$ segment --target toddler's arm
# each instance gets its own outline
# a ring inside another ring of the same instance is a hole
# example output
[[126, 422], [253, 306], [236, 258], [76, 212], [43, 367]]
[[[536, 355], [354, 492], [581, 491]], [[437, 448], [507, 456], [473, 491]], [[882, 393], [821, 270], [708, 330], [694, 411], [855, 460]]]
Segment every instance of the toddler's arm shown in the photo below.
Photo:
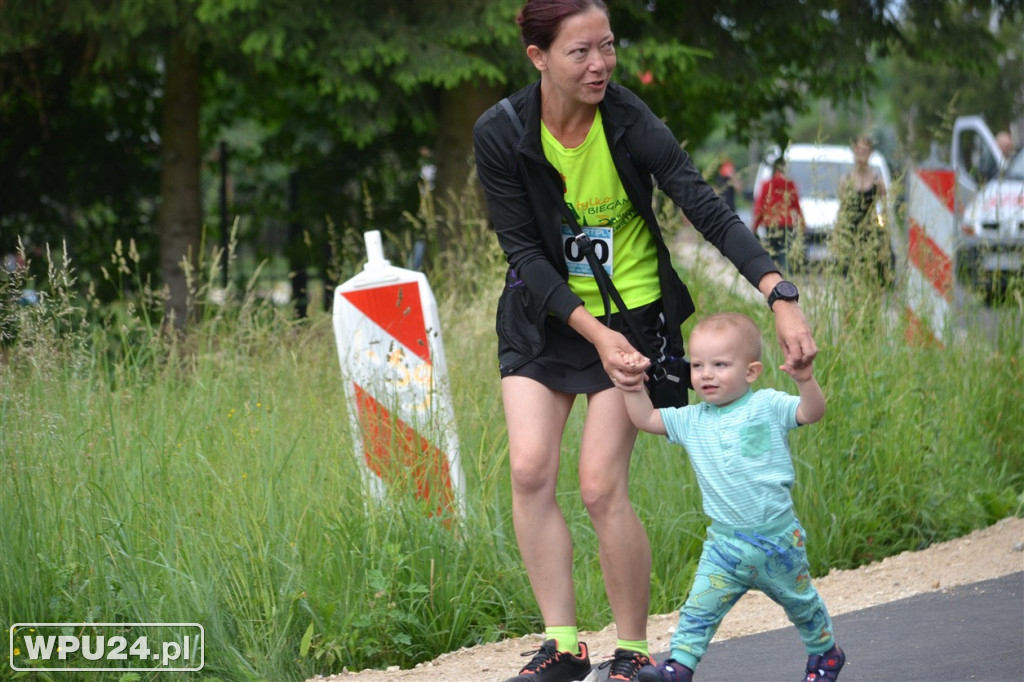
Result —
[[641, 386], [641, 391], [622, 391], [628, 415], [633, 424], [640, 430], [660, 435], [667, 435], [659, 410], [654, 408], [645, 387]]
[[824, 415], [826, 410], [826, 401], [821, 388], [813, 374], [813, 365], [809, 364], [799, 369], [789, 369], [783, 367], [792, 377], [797, 385], [800, 397], [800, 401], [796, 414], [796, 419], [799, 424], [806, 424], [818, 422]]

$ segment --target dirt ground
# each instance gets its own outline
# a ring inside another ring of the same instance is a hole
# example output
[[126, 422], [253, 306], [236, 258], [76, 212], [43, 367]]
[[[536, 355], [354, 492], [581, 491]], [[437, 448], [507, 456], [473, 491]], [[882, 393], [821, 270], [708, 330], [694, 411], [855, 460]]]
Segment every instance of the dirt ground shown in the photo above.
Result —
[[[907, 552], [852, 570], [836, 570], [814, 581], [833, 616], [921, 594], [999, 577], [1024, 570], [1024, 518], [1009, 518], [962, 538], [935, 545], [918, 552]], [[384, 671], [343, 672], [327, 677], [317, 676], [311, 682], [499, 682], [513, 676], [526, 660], [519, 654], [538, 647], [542, 637], [535, 635], [450, 652], [410, 670], [391, 669]], [[758, 592], [745, 595], [726, 617], [716, 636], [716, 641], [790, 626], [780, 608]], [[665, 652], [678, 616], [674, 613], [651, 616], [647, 628], [652, 652]], [[581, 639], [587, 642], [595, 665], [613, 654], [615, 639], [614, 627], [609, 627], [597, 632], [581, 634]]]

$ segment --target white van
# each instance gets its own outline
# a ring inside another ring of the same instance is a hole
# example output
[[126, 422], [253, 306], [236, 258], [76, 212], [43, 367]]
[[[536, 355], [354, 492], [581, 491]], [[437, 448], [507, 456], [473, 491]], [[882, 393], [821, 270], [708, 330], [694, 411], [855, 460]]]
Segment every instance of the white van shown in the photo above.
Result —
[[[800, 206], [806, 222], [806, 237], [805, 241], [808, 261], [822, 261], [827, 259], [827, 238], [837, 219], [839, 208], [839, 184], [842, 177], [852, 171], [855, 161], [853, 149], [846, 145], [790, 144], [785, 151], [786, 173], [796, 184], [800, 200]], [[754, 185], [754, 197], [759, 196], [763, 185], [771, 176], [773, 163], [780, 153], [779, 146], [771, 146], [759, 167]], [[889, 167], [883, 156], [877, 151], [873, 151], [869, 158], [869, 165], [879, 171], [886, 188], [887, 199], [891, 200], [891, 176]], [[884, 223], [889, 221], [889, 211], [879, 204], [879, 220]]]
[[1024, 148], [1018, 151], [1012, 159], [1005, 159], [983, 118], [979, 116], [962, 116], [954, 122], [951, 157], [957, 183], [955, 214], [961, 229], [955, 232], [956, 240], [954, 244], [957, 277], [960, 282], [982, 293], [989, 298], [1005, 289], [1013, 281], [1024, 277]]

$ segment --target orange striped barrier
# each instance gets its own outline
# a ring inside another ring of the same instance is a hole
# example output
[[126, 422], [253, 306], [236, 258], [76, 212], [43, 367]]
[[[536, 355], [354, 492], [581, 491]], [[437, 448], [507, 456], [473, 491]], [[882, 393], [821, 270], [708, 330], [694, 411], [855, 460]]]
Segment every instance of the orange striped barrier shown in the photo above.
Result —
[[464, 506], [464, 483], [436, 301], [424, 274], [396, 267], [384, 259], [378, 230], [365, 233], [368, 259], [363, 271], [335, 289], [333, 325], [353, 430], [358, 443], [369, 487], [375, 497], [412, 494], [424, 502], [431, 515], [462, 514]]
[[906, 311], [909, 317], [911, 329], [927, 331], [936, 341], [943, 342], [951, 308], [954, 304], [955, 282], [955, 263], [953, 254], [957, 236], [956, 178], [953, 169], [922, 169], [914, 170], [910, 177], [908, 187], [908, 274]]

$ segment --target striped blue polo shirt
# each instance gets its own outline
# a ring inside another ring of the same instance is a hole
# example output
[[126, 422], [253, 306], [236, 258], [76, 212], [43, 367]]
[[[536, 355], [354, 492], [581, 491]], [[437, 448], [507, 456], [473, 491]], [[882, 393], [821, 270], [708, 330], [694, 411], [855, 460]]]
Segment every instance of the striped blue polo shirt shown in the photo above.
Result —
[[754, 528], [767, 524], [792, 511], [791, 491], [795, 477], [788, 441], [788, 432], [797, 426], [796, 413], [800, 397], [773, 389], [763, 389], [751, 391], [729, 405], [720, 407], [703, 402], [678, 408], [661, 408], [660, 413], [670, 442], [684, 445], [697, 477], [701, 492], [704, 512], [716, 523], [743, 528]]

